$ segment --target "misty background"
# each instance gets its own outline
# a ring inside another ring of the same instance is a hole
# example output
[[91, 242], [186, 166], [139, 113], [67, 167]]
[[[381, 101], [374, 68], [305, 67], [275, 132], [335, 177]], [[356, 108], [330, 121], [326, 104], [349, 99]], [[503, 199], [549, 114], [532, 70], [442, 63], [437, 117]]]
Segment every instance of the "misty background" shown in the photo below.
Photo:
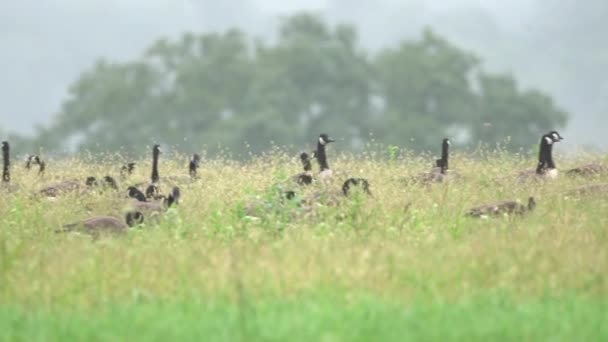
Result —
[[2, 43], [0, 91], [3, 96], [0, 105], [0, 132], [14, 132], [25, 135], [34, 134], [36, 128], [49, 124], [65, 100], [70, 86], [101, 57], [110, 61], [125, 62], [138, 58], [153, 42], [162, 37], [178, 38], [184, 32], [220, 32], [236, 26], [249, 35], [273, 41], [283, 17], [304, 10], [320, 14], [329, 24], [344, 23], [353, 24], [358, 30], [360, 44], [372, 52], [393, 45], [399, 41], [419, 37], [424, 27], [429, 27], [458, 47], [472, 51], [481, 59], [484, 70], [511, 74], [523, 88], [534, 87], [551, 96], [559, 107], [570, 114], [567, 127], [563, 132], [569, 147], [608, 147], [604, 132], [608, 125], [608, 72], [606, 68], [608, 50], [602, 38], [608, 26], [604, 21], [608, 14], [608, 4], [597, 0], [591, 0], [580, 6], [573, 0], [556, 2], [549, 0], [515, 0], [508, 2], [472, 0], [415, 0], [409, 1], [387, 0], [370, 1], [344, 0], [293, 0], [288, 2], [276, 0], [206, 1], [185, 0], [75, 1], [50, 0], [42, 2], [30, 0], [5, 1], [0, 4], [0, 39]]

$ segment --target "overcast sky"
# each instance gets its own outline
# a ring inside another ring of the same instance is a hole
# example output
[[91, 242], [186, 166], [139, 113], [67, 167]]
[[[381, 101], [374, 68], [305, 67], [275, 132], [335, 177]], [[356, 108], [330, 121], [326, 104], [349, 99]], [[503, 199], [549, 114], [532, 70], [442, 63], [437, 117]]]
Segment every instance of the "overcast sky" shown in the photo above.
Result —
[[[418, 34], [423, 25], [430, 24], [459, 44], [476, 50], [490, 69], [515, 72], [517, 78], [525, 85], [540, 86], [532, 77], [528, 77], [521, 66], [511, 64], [510, 60], [496, 51], [484, 50], [482, 41], [498, 39], [507, 31], [511, 37], [524, 36], [534, 30], [531, 19], [535, 11], [536, 1], [517, 0], [507, 1], [472, 0], [379, 0], [375, 1], [361, 0], [227, 0], [221, 1], [191, 0], [0, 0], [0, 92], [3, 96], [0, 105], [0, 127], [22, 133], [32, 133], [36, 125], [48, 123], [53, 114], [58, 111], [70, 84], [99, 57], [120, 61], [136, 58], [144, 48], [161, 36], [176, 36], [185, 31], [203, 31], [220, 30], [235, 26], [259, 36], [267, 36], [273, 33], [280, 16], [299, 10], [316, 10], [332, 21], [350, 22], [358, 26], [363, 44], [371, 48], [388, 45], [399, 39], [410, 38]], [[581, 143], [600, 142], [582, 129], [589, 117], [577, 112], [569, 133], [575, 134]], [[558, 98], [558, 103], [568, 107], [574, 106], [565, 98]], [[555, 96], [556, 90], [540, 87]], [[478, 29], [483, 22], [485, 30]]]

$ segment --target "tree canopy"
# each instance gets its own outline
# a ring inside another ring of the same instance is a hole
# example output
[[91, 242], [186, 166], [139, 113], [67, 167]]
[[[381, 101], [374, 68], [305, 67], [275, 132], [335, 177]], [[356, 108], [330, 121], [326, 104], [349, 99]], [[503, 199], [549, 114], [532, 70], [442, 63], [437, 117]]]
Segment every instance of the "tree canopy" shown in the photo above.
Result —
[[31, 144], [50, 150], [63, 149], [74, 143], [79, 150], [102, 151], [119, 149], [140, 150], [142, 144], [161, 143], [191, 150], [206, 148], [212, 151], [219, 144], [234, 151], [243, 151], [246, 143], [252, 152], [267, 150], [271, 143], [308, 147], [319, 133], [326, 132], [346, 142], [343, 148], [357, 150], [371, 133], [377, 140], [419, 150], [435, 149], [443, 136], [456, 136], [461, 144], [493, 143], [509, 138], [513, 148], [535, 144], [541, 132], [565, 126], [568, 116], [555, 105], [550, 97], [537, 90], [522, 91], [510, 75], [492, 75], [483, 71], [479, 57], [458, 48], [427, 28], [418, 40], [402, 42], [372, 55], [359, 46], [356, 28], [349, 25], [330, 26], [318, 16], [304, 13], [284, 19], [274, 42], [254, 39], [235, 29], [220, 33], [185, 33], [178, 40], [160, 39], [152, 44], [138, 60], [122, 63], [100, 60], [75, 81], [69, 91], [69, 96], [49, 126], [40, 128]]

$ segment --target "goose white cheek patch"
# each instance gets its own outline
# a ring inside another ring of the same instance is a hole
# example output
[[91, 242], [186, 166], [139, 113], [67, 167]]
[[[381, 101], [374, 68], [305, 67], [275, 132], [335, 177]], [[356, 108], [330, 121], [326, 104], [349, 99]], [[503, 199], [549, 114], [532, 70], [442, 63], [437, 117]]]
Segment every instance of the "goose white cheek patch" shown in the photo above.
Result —
[[319, 142], [321, 145], [325, 145], [326, 144], [325, 140], [321, 137], [319, 138]]
[[544, 138], [547, 143], [547, 144], [551, 145], [553, 142], [553, 140], [551, 139], [552, 138], [546, 137]]

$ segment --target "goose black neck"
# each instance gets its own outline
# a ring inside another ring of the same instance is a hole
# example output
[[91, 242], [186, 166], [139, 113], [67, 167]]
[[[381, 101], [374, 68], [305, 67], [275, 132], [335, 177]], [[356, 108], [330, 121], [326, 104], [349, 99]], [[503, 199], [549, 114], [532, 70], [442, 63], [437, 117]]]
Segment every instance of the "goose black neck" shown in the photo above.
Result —
[[329, 166], [327, 161], [325, 145], [318, 141], [317, 145], [317, 149], [315, 155], [315, 159], [316, 157], [318, 164], [319, 162], [320, 169], [321, 171], [328, 170], [329, 170]]
[[156, 148], [154, 148], [153, 153], [153, 162], [152, 167], [151, 182], [154, 183], [158, 183], [159, 181], [158, 162], [160, 151]]
[[441, 165], [440, 164], [441, 172], [441, 173], [445, 174], [449, 167], [449, 143], [445, 140], [442, 145]]
[[198, 165], [194, 160], [191, 160], [189, 164], [189, 173], [191, 177], [196, 177], [197, 173]]
[[2, 181], [5, 182], [9, 182], [10, 180], [10, 173], [9, 169], [10, 165], [10, 148], [8, 142], [3, 142], [2, 147], [3, 162], [3, 166]]

